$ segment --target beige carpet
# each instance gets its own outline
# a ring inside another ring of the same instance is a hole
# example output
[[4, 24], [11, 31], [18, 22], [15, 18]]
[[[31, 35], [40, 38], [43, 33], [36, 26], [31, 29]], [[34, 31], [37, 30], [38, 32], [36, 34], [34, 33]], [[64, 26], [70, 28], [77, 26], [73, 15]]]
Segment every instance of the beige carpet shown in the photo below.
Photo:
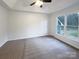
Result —
[[23, 55], [24, 47], [24, 40], [18, 40], [14, 41], [11, 41], [7, 42], [4, 46], [0, 48], [0, 59], [22, 59]]
[[7, 42], [4, 46], [0, 48], [0, 59], [79, 59], [79, 51], [61, 42], [53, 38], [49, 37], [40, 37], [36, 38], [22, 40], [18, 40], [12, 41]]

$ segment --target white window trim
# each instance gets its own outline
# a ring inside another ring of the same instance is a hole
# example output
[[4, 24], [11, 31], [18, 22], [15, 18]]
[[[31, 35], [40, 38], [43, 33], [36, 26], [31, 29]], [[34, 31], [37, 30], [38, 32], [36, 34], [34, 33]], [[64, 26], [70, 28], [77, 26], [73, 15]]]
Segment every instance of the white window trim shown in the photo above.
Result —
[[[56, 34], [60, 35], [61, 36], [67, 37], [67, 16], [70, 14], [67, 14], [68, 15], [63, 15], [65, 18], [64, 21], [65, 19], [64, 24], [65, 22], [64, 27], [64, 35], [58, 34], [57, 31], [58, 19], [59, 16], [55, 18], [57, 19], [56, 26]], [[79, 40], [79, 33], [77, 38], [74, 39], [78, 40], [77, 39]], [[78, 33], [79, 31], [79, 25], [78, 27]], [[69, 13], [72, 14], [74, 13]], [[79, 15], [78, 18], [79, 20]], [[78, 22], [79, 24], [79, 21]], [[62, 15], [61, 15], [61, 16], [62, 16]]]
[[64, 27], [64, 36], [67, 36], [67, 16], [63, 16], [65, 17], [64, 21], [65, 19], [64, 24], [65, 22]]

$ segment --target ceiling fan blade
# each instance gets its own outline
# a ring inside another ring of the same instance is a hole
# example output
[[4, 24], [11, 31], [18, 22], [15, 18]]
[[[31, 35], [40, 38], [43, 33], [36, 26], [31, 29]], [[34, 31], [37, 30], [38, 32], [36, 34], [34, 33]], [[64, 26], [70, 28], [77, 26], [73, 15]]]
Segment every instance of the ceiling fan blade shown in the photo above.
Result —
[[42, 8], [44, 6], [42, 5], [39, 7]]
[[44, 2], [52, 2], [52, 0], [41, 0]]
[[30, 4], [30, 6], [34, 5], [36, 2], [34, 2]]

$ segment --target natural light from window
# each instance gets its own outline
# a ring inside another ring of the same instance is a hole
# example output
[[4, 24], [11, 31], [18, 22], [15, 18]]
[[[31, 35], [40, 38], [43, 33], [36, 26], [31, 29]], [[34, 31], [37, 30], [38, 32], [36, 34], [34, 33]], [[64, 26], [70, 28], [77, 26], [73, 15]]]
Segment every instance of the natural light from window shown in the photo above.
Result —
[[74, 14], [70, 14], [65, 16], [58, 16], [57, 19], [57, 29], [56, 33], [62, 35], [64, 35], [70, 38], [79, 38], [79, 13], [72, 13]]

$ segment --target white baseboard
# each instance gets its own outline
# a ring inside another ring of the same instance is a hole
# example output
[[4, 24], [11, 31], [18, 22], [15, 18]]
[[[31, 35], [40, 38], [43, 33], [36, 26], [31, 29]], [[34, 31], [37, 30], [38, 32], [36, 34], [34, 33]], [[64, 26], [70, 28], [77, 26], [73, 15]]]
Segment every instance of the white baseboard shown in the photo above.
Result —
[[24, 37], [14, 38], [10, 39], [12, 38], [9, 38], [9, 41], [16, 40], [26, 39], [33, 38], [44, 36], [48, 35], [47, 34], [45, 35], [39, 35], [31, 37]]

